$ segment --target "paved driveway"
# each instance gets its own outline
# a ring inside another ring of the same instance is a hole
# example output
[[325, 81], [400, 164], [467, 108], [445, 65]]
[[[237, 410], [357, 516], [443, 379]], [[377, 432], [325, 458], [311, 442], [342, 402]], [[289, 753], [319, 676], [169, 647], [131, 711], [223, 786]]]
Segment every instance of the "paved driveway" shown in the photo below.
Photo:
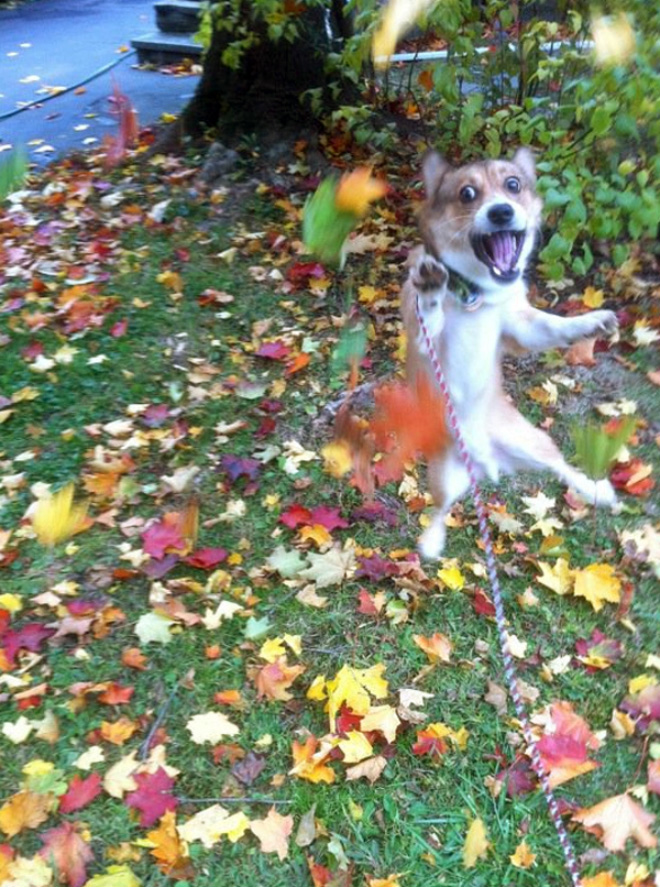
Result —
[[[179, 77], [135, 68], [136, 58], [120, 51], [130, 47], [130, 39], [155, 29], [152, 0], [33, 0], [15, 9], [0, 9], [0, 159], [7, 145], [27, 144], [31, 160], [43, 164], [69, 149], [93, 145], [92, 139], [102, 141], [105, 134], [116, 132], [116, 121], [109, 112], [113, 78], [137, 109], [141, 125], [155, 121], [164, 113], [177, 113], [192, 95], [198, 78], [194, 76]], [[12, 114], [22, 104], [43, 98], [48, 87], [72, 86], [86, 79], [101, 68], [119, 59], [118, 65], [82, 87], [44, 102], [41, 107]]]

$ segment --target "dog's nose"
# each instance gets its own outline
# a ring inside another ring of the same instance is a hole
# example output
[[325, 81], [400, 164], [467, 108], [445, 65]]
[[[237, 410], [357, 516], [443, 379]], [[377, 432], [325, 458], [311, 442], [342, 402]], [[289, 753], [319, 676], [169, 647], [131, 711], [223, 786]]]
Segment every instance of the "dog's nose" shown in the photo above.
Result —
[[514, 216], [514, 209], [509, 203], [501, 203], [499, 204], [495, 204], [488, 209], [487, 216], [490, 222], [496, 225], [504, 225], [510, 223]]

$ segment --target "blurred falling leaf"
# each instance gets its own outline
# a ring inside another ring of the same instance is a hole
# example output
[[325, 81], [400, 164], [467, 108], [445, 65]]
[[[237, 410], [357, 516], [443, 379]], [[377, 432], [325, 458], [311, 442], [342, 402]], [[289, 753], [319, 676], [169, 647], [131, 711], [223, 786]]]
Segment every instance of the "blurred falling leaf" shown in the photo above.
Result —
[[42, 545], [53, 546], [86, 529], [89, 525], [86, 519], [87, 511], [87, 503], [81, 503], [73, 504], [74, 484], [70, 483], [54, 494], [50, 494], [38, 500], [33, 510], [31, 518], [34, 530]]
[[572, 433], [575, 449], [575, 458], [577, 462], [590, 477], [596, 480], [605, 478], [619, 451], [631, 436], [636, 424], [636, 418], [631, 415], [624, 417], [613, 432], [606, 430], [606, 426], [599, 426], [592, 422], [573, 426]]

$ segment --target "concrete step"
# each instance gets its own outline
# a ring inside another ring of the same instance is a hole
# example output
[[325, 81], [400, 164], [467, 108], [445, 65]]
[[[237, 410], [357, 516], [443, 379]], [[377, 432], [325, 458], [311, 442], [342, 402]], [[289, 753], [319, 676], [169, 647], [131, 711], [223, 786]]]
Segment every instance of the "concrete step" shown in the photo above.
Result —
[[154, 3], [156, 22], [158, 29], [166, 33], [173, 33], [182, 34], [193, 33], [197, 30], [201, 6], [197, 0], [160, 0]]
[[137, 50], [139, 63], [148, 63], [160, 65], [173, 63], [187, 58], [195, 60], [201, 58], [202, 52], [202, 46], [193, 40], [193, 33], [183, 34], [168, 34], [161, 31], [156, 31], [131, 40], [132, 47]]

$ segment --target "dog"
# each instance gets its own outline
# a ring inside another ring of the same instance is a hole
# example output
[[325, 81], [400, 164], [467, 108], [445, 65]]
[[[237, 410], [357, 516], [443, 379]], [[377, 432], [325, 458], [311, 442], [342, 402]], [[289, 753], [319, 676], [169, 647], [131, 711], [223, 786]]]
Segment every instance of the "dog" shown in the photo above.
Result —
[[[614, 491], [608, 480], [594, 481], [567, 463], [549, 435], [526, 420], [508, 399], [502, 387], [501, 359], [504, 352], [521, 353], [566, 347], [583, 338], [613, 334], [618, 327], [614, 312], [599, 309], [576, 317], [559, 317], [531, 307], [527, 298], [524, 274], [538, 234], [543, 203], [536, 191], [536, 170], [532, 153], [521, 147], [510, 160], [484, 160], [455, 168], [435, 152], [428, 152], [421, 165], [427, 195], [418, 217], [423, 245], [409, 256], [409, 275], [402, 289], [402, 315], [407, 338], [406, 377], [411, 386], [423, 375], [438, 384], [418, 319], [418, 311], [442, 369], [461, 432], [478, 476], [497, 481], [501, 474], [524, 470], [549, 470], [587, 501], [608, 506], [617, 504]], [[429, 559], [437, 558], [445, 547], [445, 519], [451, 507], [469, 488], [470, 478], [453, 438], [428, 465], [428, 480], [436, 511], [419, 541], [420, 554]]]

